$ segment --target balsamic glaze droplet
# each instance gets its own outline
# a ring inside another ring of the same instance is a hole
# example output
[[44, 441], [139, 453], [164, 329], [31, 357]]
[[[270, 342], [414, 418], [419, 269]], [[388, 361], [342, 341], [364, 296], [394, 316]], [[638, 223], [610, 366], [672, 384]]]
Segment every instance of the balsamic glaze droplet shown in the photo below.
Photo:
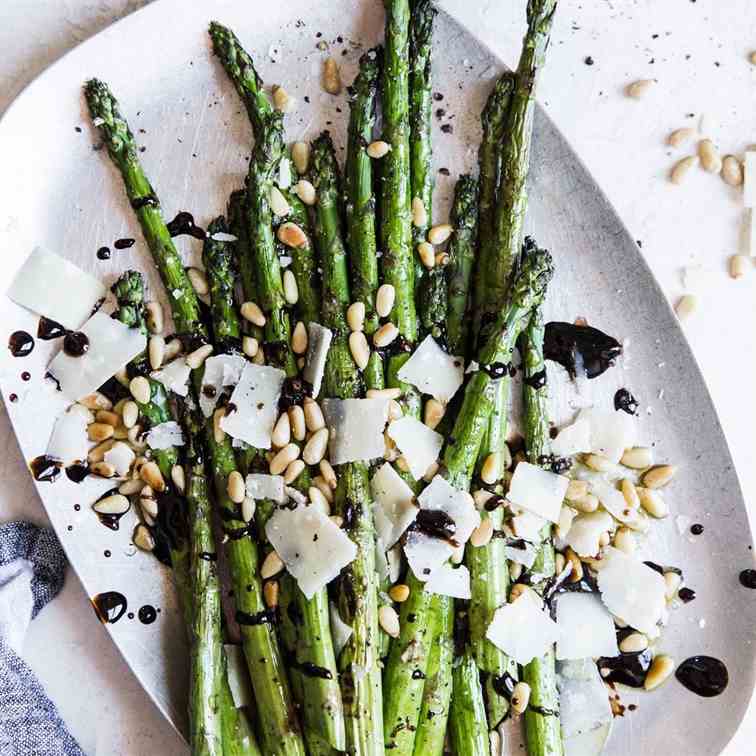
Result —
[[31, 378], [31, 373], [27, 371], [25, 371], [21, 373], [21, 379], [26, 382], [30, 380]]
[[64, 326], [48, 318], [41, 316], [38, 324], [37, 337], [43, 340], [51, 340], [57, 338], [63, 337], [67, 332]]
[[18, 399], [18, 395], [14, 393], [9, 394], [9, 398], [10, 402], [14, 403], [17, 402]]
[[639, 405], [638, 401], [628, 389], [624, 388], [620, 388], [614, 395], [614, 406], [617, 411], [623, 411], [631, 415], [636, 415]]
[[696, 594], [694, 590], [688, 587], [683, 586], [678, 591], [678, 596], [680, 600], [684, 603], [688, 603], [692, 601], [696, 598]]
[[742, 585], [747, 588], [752, 589], [756, 589], [756, 570], [752, 569], [747, 569], [740, 572], [739, 576], [739, 580]]
[[101, 260], [106, 260], [110, 259], [111, 255], [111, 251], [107, 246], [103, 246], [98, 249], [96, 253], [97, 258]]
[[170, 235], [173, 237], [181, 235], [189, 235], [197, 239], [206, 239], [206, 232], [201, 228], [196, 225], [192, 214], [185, 211], [180, 211], [167, 225]]
[[114, 241], [114, 247], [119, 250], [130, 248], [134, 245], [136, 240], [132, 238], [124, 238]]
[[138, 611], [138, 619], [144, 624], [151, 624], [156, 620], [157, 616], [157, 612], [154, 606], [148, 605], [143, 605]]
[[66, 475], [68, 479], [77, 484], [83, 481], [89, 473], [89, 469], [87, 465], [79, 463], [73, 463], [65, 468]]
[[421, 532], [429, 536], [446, 540], [451, 544], [455, 546], [454, 536], [456, 532], [456, 523], [446, 512], [439, 510], [420, 509], [415, 520], [414, 527]]
[[89, 350], [89, 340], [87, 335], [82, 332], [68, 332], [64, 338], [63, 345], [63, 349], [66, 354], [71, 357], [81, 357]]
[[694, 535], [701, 535], [704, 531], [704, 526], [699, 523], [694, 523], [690, 528], [690, 532]]
[[8, 347], [13, 357], [23, 357], [27, 356], [33, 351], [35, 343], [33, 337], [26, 331], [19, 330], [12, 333], [9, 338]]
[[103, 624], [108, 623], [115, 623], [123, 616], [127, 608], [127, 598], [121, 593], [113, 591], [109, 591], [103, 593], [97, 594], [91, 601], [99, 619]]
[[39, 482], [53, 482], [57, 479], [61, 472], [62, 465], [60, 461], [54, 459], [46, 455], [40, 455], [31, 461], [30, 466], [34, 479]]
[[713, 657], [702, 655], [698, 655], [689, 658], [682, 662], [675, 672], [677, 679], [688, 689], [702, 697], [713, 697], [721, 694], [727, 687], [729, 680], [727, 668], [721, 660]]
[[573, 379], [577, 376], [576, 358], [580, 357], [587, 377], [591, 379], [597, 377], [614, 365], [616, 359], [622, 354], [622, 346], [616, 339], [593, 327], [563, 322], [551, 322], [545, 325], [544, 350], [545, 359], [557, 362], [565, 368]]

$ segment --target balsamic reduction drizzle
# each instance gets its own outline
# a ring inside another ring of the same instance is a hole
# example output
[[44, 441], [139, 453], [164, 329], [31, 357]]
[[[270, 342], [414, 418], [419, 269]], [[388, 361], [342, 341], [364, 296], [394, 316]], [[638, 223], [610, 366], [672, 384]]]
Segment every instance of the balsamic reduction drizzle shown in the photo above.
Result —
[[62, 463], [46, 455], [40, 455], [31, 461], [30, 466], [34, 479], [39, 482], [54, 482], [61, 473]]
[[751, 589], [756, 589], [756, 570], [752, 569], [746, 569], [741, 571], [739, 575], [739, 580], [742, 586]]
[[118, 250], [127, 249], [131, 247], [135, 244], [136, 240], [132, 238], [123, 238], [115, 241], [113, 246]]
[[37, 337], [43, 340], [51, 340], [65, 336], [67, 329], [57, 322], [43, 316], [41, 316], [38, 324]]
[[89, 349], [89, 338], [82, 332], [67, 332], [63, 341], [63, 349], [66, 354], [71, 357], [79, 357], [84, 355]]
[[545, 325], [544, 350], [545, 359], [557, 362], [565, 368], [573, 380], [577, 375], [577, 359], [581, 360], [587, 377], [591, 379], [597, 377], [614, 365], [616, 359], [622, 354], [622, 346], [616, 339], [593, 327], [563, 322], [550, 322]]
[[677, 669], [675, 675], [680, 683], [695, 694], [704, 697], [713, 697], [721, 694], [727, 687], [729, 680], [729, 675], [725, 664], [719, 659], [703, 655], [697, 655], [684, 660]]
[[113, 591], [109, 591], [98, 594], [91, 599], [92, 604], [99, 620], [104, 624], [117, 622], [125, 613], [127, 608], [127, 598], [121, 593]]
[[82, 482], [90, 472], [87, 465], [78, 462], [67, 466], [65, 469], [66, 475], [68, 479], [77, 484]]
[[99, 260], [107, 260], [111, 258], [111, 251], [107, 246], [103, 246], [97, 250], [96, 255]]
[[167, 225], [168, 231], [172, 237], [183, 235], [189, 235], [197, 239], [202, 240], [206, 238], [206, 232], [195, 224], [194, 218], [192, 214], [185, 211], [180, 211]]
[[26, 357], [33, 351], [35, 343], [33, 337], [26, 331], [19, 330], [12, 333], [9, 338], [8, 347], [13, 357]]
[[639, 405], [638, 401], [628, 389], [624, 388], [620, 388], [614, 395], [614, 406], [616, 411], [623, 411], [631, 415], [636, 415]]

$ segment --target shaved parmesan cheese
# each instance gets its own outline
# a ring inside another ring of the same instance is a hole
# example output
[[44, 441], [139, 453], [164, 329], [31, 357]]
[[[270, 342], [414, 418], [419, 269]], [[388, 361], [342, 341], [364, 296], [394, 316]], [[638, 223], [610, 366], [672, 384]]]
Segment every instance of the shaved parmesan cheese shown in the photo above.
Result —
[[101, 312], [96, 312], [80, 329], [88, 337], [89, 349], [79, 357], [68, 356], [64, 351], [59, 352], [50, 364], [48, 370], [60, 383], [60, 387], [63, 393], [72, 400], [77, 400], [95, 391], [131, 360], [145, 350], [146, 338], [138, 329], [129, 327]]
[[386, 552], [386, 556], [389, 570], [389, 578], [391, 583], [396, 583], [399, 579], [402, 568], [402, 561], [401, 546], [397, 544]]
[[503, 551], [507, 560], [521, 564], [527, 569], [531, 568], [535, 560], [538, 552], [536, 548], [532, 543], [528, 543], [523, 540], [523, 543], [515, 542], [507, 543]]
[[611, 483], [600, 480], [595, 480], [591, 482], [591, 490], [598, 498], [601, 504], [614, 518], [623, 523], [635, 523], [639, 518], [639, 511], [628, 506], [623, 494]]
[[291, 185], [292, 180], [291, 161], [285, 157], [279, 161], [278, 176], [278, 186], [282, 189], [288, 189]]
[[337, 659], [353, 634], [353, 629], [342, 620], [337, 607], [333, 602], [330, 602], [329, 607], [331, 632], [335, 655]]
[[284, 489], [286, 496], [293, 501], [298, 505], [305, 506], [309, 503], [306, 495], [295, 488], [287, 485]]
[[744, 165], [743, 198], [744, 207], [748, 208], [752, 208], [756, 206], [756, 151], [745, 151]]
[[123, 477], [127, 475], [136, 457], [135, 453], [126, 443], [120, 442], [116, 442], [104, 455], [104, 462], [111, 464], [115, 467], [117, 475]]
[[600, 546], [599, 541], [601, 534], [611, 529], [613, 525], [612, 517], [607, 512], [599, 510], [591, 513], [581, 513], [574, 519], [566, 538], [567, 543], [580, 557], [594, 557], [598, 554]]
[[573, 455], [579, 453], [591, 451], [591, 441], [590, 424], [586, 418], [578, 418], [574, 423], [562, 429], [554, 440], [552, 441], [551, 448], [552, 453], [561, 457]]
[[530, 463], [523, 461], [516, 466], [511, 482], [507, 498], [515, 505], [553, 522], [558, 522], [562, 504], [569, 482], [566, 477], [550, 472]]
[[513, 532], [516, 537], [532, 543], [540, 542], [542, 540], [541, 535], [541, 531], [548, 522], [542, 517], [527, 511], [523, 511], [513, 516], [511, 523], [511, 527]]
[[224, 644], [224, 648], [227, 662], [227, 676], [233, 701], [236, 708], [241, 708], [250, 705], [253, 701], [253, 696], [245, 659], [241, 646], [234, 644]]
[[283, 504], [288, 500], [288, 496], [285, 491], [284, 480], [281, 475], [257, 474], [249, 474], [246, 478], [246, 492], [249, 497], [256, 500], [269, 500], [279, 504]]
[[106, 287], [97, 279], [62, 257], [38, 247], [29, 256], [18, 271], [7, 293], [8, 297], [21, 306], [55, 321], [71, 330], [78, 330], [84, 324], [107, 293]]
[[598, 585], [602, 599], [609, 611], [632, 627], [654, 637], [658, 631], [657, 625], [663, 616], [666, 606], [664, 577], [639, 560], [609, 546], [605, 551], [602, 567], [598, 574]]
[[443, 445], [443, 436], [412, 416], [405, 416], [392, 422], [388, 428], [388, 433], [402, 453], [409, 467], [411, 475], [417, 480], [421, 479], [431, 465], [437, 460]]
[[619, 461], [625, 449], [637, 445], [637, 432], [638, 424], [634, 417], [622, 411], [594, 408], [581, 409], [578, 419], [586, 420], [590, 426], [591, 451], [604, 457], [615, 463]]
[[45, 454], [52, 459], [67, 465], [75, 461], [83, 461], [87, 459], [89, 448], [87, 432], [87, 418], [72, 407], [68, 411], [57, 418]]
[[271, 517], [265, 527], [267, 537], [308, 600], [340, 574], [341, 569], [353, 561], [357, 553], [357, 547], [339, 527], [317, 508], [298, 505], [296, 509], [278, 509]]
[[271, 449], [271, 434], [279, 413], [278, 404], [282, 388], [286, 375], [282, 370], [268, 366], [247, 362], [228, 403], [235, 409], [220, 420], [220, 427], [232, 437], [240, 439], [259, 449]]
[[586, 593], [562, 593], [557, 600], [557, 624], [561, 633], [556, 648], [556, 659], [567, 659], [597, 658], [602, 656], [613, 657], [619, 654], [613, 618], [597, 595]]
[[238, 383], [247, 360], [243, 356], [236, 354], [222, 354], [207, 358], [204, 363], [203, 379], [199, 399], [199, 405], [205, 418], [211, 416], [224, 389], [232, 388]]
[[331, 463], [337, 465], [355, 461], [368, 461], [383, 456], [385, 449], [383, 433], [388, 417], [389, 399], [377, 398], [373, 399], [326, 399], [321, 403], [329, 431], [329, 457]]
[[180, 425], [173, 421], [168, 421], [157, 425], [152, 428], [147, 435], [146, 439], [147, 443], [150, 448], [159, 450], [174, 447], [183, 446], [185, 442], [182, 429]]
[[414, 502], [414, 494], [412, 490], [396, 471], [390, 463], [386, 462], [380, 467], [371, 480], [371, 488], [376, 504], [374, 515], [375, 525], [377, 534], [385, 549], [392, 547], [404, 533], [417, 516], [418, 509]]
[[471, 599], [470, 572], [464, 565], [455, 568], [451, 564], [447, 563], [435, 569], [425, 584], [425, 590], [431, 593], [462, 599]]
[[418, 580], [424, 581], [428, 580], [432, 573], [451, 557], [454, 549], [449, 543], [441, 539], [432, 537], [422, 532], [413, 530], [408, 533], [404, 547], [404, 551], [411, 569]]
[[563, 756], [601, 756], [605, 751], [605, 747], [612, 731], [613, 721], [602, 722], [597, 728], [571, 736], [562, 736], [563, 750]]
[[312, 398], [317, 398], [319, 394], [325, 369], [327, 356], [333, 336], [332, 331], [312, 321], [308, 326], [308, 345], [304, 368], [302, 374], [304, 379], [312, 385]]
[[531, 590], [526, 590], [512, 602], [497, 609], [486, 631], [486, 638], [520, 664], [525, 665], [535, 658], [543, 655], [559, 638], [559, 628], [544, 609], [538, 596]]
[[415, 350], [413, 354], [397, 373], [400, 380], [415, 386], [423, 393], [431, 395], [439, 401], [446, 403], [451, 399], [463, 383], [464, 375], [464, 369], [463, 358], [450, 355], [441, 348], [432, 336], [428, 335]]
[[191, 369], [184, 358], [180, 357], [163, 366], [160, 370], [154, 371], [149, 376], [163, 385], [167, 391], [172, 392], [179, 396], [186, 397], [189, 391], [188, 382], [191, 373]]

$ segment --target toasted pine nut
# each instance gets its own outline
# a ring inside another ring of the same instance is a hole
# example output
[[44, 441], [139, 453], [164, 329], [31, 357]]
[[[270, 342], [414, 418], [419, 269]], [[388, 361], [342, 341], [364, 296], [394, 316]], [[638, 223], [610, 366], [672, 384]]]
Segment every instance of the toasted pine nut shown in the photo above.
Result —
[[743, 168], [738, 158], [732, 155], [726, 155], [723, 159], [721, 173], [722, 178], [728, 186], [737, 187], [743, 183]]
[[653, 690], [658, 687], [669, 678], [674, 670], [675, 664], [674, 660], [666, 654], [660, 654], [654, 658], [644, 680], [644, 689], [648, 691]]
[[524, 713], [527, 708], [530, 699], [531, 689], [529, 685], [525, 682], [519, 682], [514, 686], [511, 697], [511, 705], [514, 712], [518, 714]]
[[637, 490], [642, 508], [650, 515], [656, 518], [664, 518], [670, 513], [666, 503], [658, 492], [649, 488], [638, 488]]
[[376, 330], [373, 336], [373, 343], [376, 348], [384, 348], [393, 342], [399, 334], [398, 327], [391, 322], [387, 322]]
[[145, 404], [149, 402], [151, 397], [151, 388], [148, 379], [143, 376], [135, 376], [130, 382], [129, 388], [132, 395], [138, 403]]
[[332, 488], [322, 476], [318, 475], [313, 478], [312, 481], [313, 485], [318, 488], [330, 505], [334, 503], [334, 494]]
[[307, 236], [301, 228], [296, 224], [292, 222], [287, 222], [280, 225], [277, 232], [277, 237], [282, 243], [291, 248], [299, 248], [309, 246], [309, 241]]
[[285, 471], [289, 464], [298, 458], [300, 454], [300, 449], [298, 445], [294, 443], [290, 443], [274, 455], [270, 462], [269, 467], [270, 473], [274, 475], [280, 475]]
[[[516, 562], [510, 562], [509, 567], [509, 571], [510, 579], [514, 584], [518, 580], [522, 573], [523, 569], [523, 564]], [[558, 556], [562, 556], [559, 553]], [[557, 575], [559, 572], [557, 569]]]
[[95, 422], [89, 425], [87, 429], [88, 433], [88, 437], [90, 440], [98, 443], [112, 438], [114, 434], [114, 427], [108, 424]]
[[402, 394], [401, 388], [395, 387], [388, 387], [390, 388], [378, 389], [368, 389], [366, 393], [366, 398], [379, 398], [391, 400], [397, 400], [401, 398]]
[[242, 336], [242, 350], [245, 355], [251, 358], [255, 356], [259, 349], [259, 343], [257, 339], [253, 337], [249, 336]]
[[325, 427], [325, 421], [323, 413], [318, 403], [314, 400], [308, 397], [304, 401], [304, 412], [305, 422], [308, 430], [312, 432], [318, 431]]
[[268, 553], [263, 562], [260, 569], [260, 576], [264, 581], [280, 573], [284, 568], [284, 564], [280, 557], [275, 550]]
[[262, 327], [266, 324], [266, 318], [260, 307], [256, 303], [248, 301], [241, 304], [240, 312], [243, 318], [257, 326]]
[[153, 370], [159, 369], [163, 363], [165, 355], [165, 341], [162, 335], [154, 335], [149, 338], [148, 353], [150, 365]]
[[171, 479], [179, 493], [185, 493], [186, 479], [185, 472], [183, 466], [176, 464], [171, 467]]
[[379, 623], [382, 629], [391, 637], [395, 638], [399, 636], [400, 632], [400, 626], [399, 617], [395, 610], [390, 605], [384, 605], [379, 608], [378, 615]]
[[664, 573], [663, 575], [665, 583], [665, 596], [668, 602], [674, 598], [682, 584], [682, 579], [681, 575], [674, 571], [669, 571]]
[[305, 463], [300, 459], [296, 459], [289, 464], [286, 468], [283, 475], [285, 485], [291, 485], [296, 480], [305, 468]]
[[621, 482], [620, 487], [628, 507], [632, 509], [638, 509], [640, 505], [640, 500], [637, 492], [636, 487], [632, 481], [628, 479], [623, 479]]
[[318, 464], [325, 455], [327, 448], [329, 436], [328, 429], [323, 427], [316, 431], [310, 438], [306, 444], [302, 453], [302, 457], [307, 464], [312, 465]]
[[303, 408], [299, 405], [294, 405], [288, 409], [288, 413], [291, 427], [292, 434], [295, 440], [300, 441], [304, 441], [306, 434], [306, 423]]
[[141, 480], [137, 479], [128, 479], [121, 483], [118, 488], [118, 493], [127, 496], [131, 496], [137, 493], [141, 490], [143, 484]]
[[424, 228], [428, 223], [428, 214], [423, 201], [421, 197], [414, 197], [411, 204], [413, 225], [419, 228]]
[[284, 271], [282, 278], [284, 298], [287, 303], [293, 305], [297, 303], [299, 298], [298, 285], [294, 273], [288, 269]]
[[197, 295], [204, 296], [209, 293], [209, 285], [205, 272], [192, 266], [187, 269], [187, 275], [192, 286]]
[[377, 290], [375, 302], [375, 308], [379, 317], [388, 317], [394, 305], [395, 299], [395, 287], [390, 284], [383, 284]]
[[393, 148], [390, 144], [384, 141], [379, 140], [371, 143], [367, 146], [366, 151], [368, 156], [373, 159], [379, 159], [385, 156]]
[[485, 483], [490, 485], [496, 483], [499, 479], [501, 475], [501, 468], [499, 455], [495, 452], [487, 455], [482, 465], [480, 474], [481, 478]]
[[278, 607], [279, 593], [279, 584], [276, 580], [265, 582], [263, 589], [263, 594], [265, 603], [268, 608], [272, 609]]
[[164, 326], [164, 314], [162, 306], [159, 302], [155, 301], [146, 302], [145, 309], [145, 320], [149, 331], [154, 334], [162, 334]]
[[642, 483], [644, 487], [654, 489], [662, 488], [670, 482], [677, 472], [677, 466], [666, 464], [655, 466], [645, 472], [642, 478]]
[[527, 586], [523, 583], [515, 583], [511, 586], [509, 598], [509, 603], [512, 603], [516, 600], [527, 590]]
[[168, 362], [178, 356], [183, 350], [183, 345], [180, 338], [172, 337], [166, 341], [166, 346], [164, 358], [164, 362]]
[[144, 551], [152, 551], [155, 546], [155, 541], [153, 536], [148, 527], [141, 523], [136, 526], [132, 536], [132, 540], [135, 546]]
[[274, 107], [282, 113], [286, 113], [290, 112], [294, 109], [296, 102], [295, 98], [291, 97], [285, 89], [281, 86], [275, 85], [272, 90], [273, 100]]
[[359, 370], [363, 370], [367, 367], [370, 357], [370, 348], [366, 337], [363, 331], [352, 331], [349, 336], [348, 342], [351, 355], [355, 363]]
[[444, 251], [436, 253], [434, 261], [435, 266], [440, 268], [444, 267], [449, 264], [450, 259], [450, 255]]
[[479, 511], [483, 510], [486, 504], [495, 494], [489, 490], [481, 488], [476, 490], [473, 494], [473, 501], [476, 508]]
[[300, 175], [306, 174], [308, 169], [310, 153], [310, 147], [308, 142], [300, 141], [293, 144], [291, 150], [291, 156], [297, 171]]
[[572, 571], [569, 580], [572, 584], [578, 582], [583, 578], [584, 570], [580, 559], [576, 553], [572, 548], [568, 547], [566, 548], [565, 555], [566, 560], [569, 561], [572, 567]]
[[436, 475], [440, 468], [440, 464], [437, 462], [432, 462], [423, 475], [422, 478], [425, 482], [430, 483]]
[[568, 486], [565, 496], [565, 499], [571, 502], [576, 501], [580, 499], [588, 494], [588, 482], [584, 480], [570, 480]]
[[138, 419], [139, 411], [138, 405], [133, 401], [127, 401], [124, 405], [122, 414], [123, 424], [128, 428], [132, 428], [136, 423]]
[[311, 182], [305, 179], [301, 179], [294, 185], [293, 190], [303, 203], [308, 206], [312, 206], [315, 205], [317, 197], [315, 188]]
[[647, 447], [632, 447], [625, 450], [620, 461], [622, 465], [634, 469], [644, 469], [653, 465], [653, 452], [651, 448]]
[[634, 554], [636, 547], [636, 542], [631, 530], [629, 528], [622, 526], [617, 529], [614, 538], [614, 546], [620, 550], [627, 554]]
[[308, 346], [308, 333], [303, 321], [298, 321], [295, 326], [292, 334], [291, 343], [292, 351], [298, 355], [302, 355], [306, 353]]
[[407, 600], [410, 594], [410, 589], [408, 585], [404, 584], [396, 584], [389, 589], [389, 595], [392, 600], [398, 603], [402, 603]]
[[320, 461], [319, 466], [320, 472], [323, 478], [332, 490], [337, 488], [337, 477], [334, 469], [329, 461], [325, 458]]
[[238, 470], [233, 470], [229, 475], [227, 481], [227, 492], [229, 497], [234, 503], [238, 504], [242, 503], [246, 494], [246, 491], [244, 479]]
[[585, 455], [583, 458], [583, 463], [592, 470], [599, 472], [606, 472], [612, 470], [613, 466], [611, 461], [600, 455], [591, 453]]
[[308, 490], [308, 498], [311, 505], [327, 516], [331, 513], [330, 508], [330, 504], [320, 489], [315, 486], [311, 486]]
[[431, 228], [428, 233], [427, 238], [430, 243], [434, 245], [438, 245], [442, 244], [449, 239], [453, 231], [453, 227], [450, 224], [446, 223], [444, 224], [439, 224]]
[[445, 413], [445, 408], [443, 404], [434, 398], [431, 398], [426, 401], [424, 408], [423, 420], [425, 425], [434, 430], [439, 424], [443, 418]]
[[364, 330], [364, 325], [366, 310], [365, 304], [359, 300], [349, 305], [346, 315], [348, 324], [351, 331], [357, 332]]
[[221, 443], [224, 441], [226, 434], [221, 425], [222, 418], [225, 417], [226, 411], [224, 406], [215, 410], [213, 416], [213, 427], [214, 439], [216, 443]]
[[694, 156], [688, 156], [678, 161], [673, 167], [670, 174], [670, 179], [672, 183], [678, 185], [682, 184], [690, 170], [698, 163], [698, 157]]
[[655, 83], [654, 80], [648, 79], [639, 80], [630, 84], [626, 89], [626, 94], [630, 97], [636, 99], [641, 99]]
[[409, 473], [410, 469], [408, 464], [405, 458], [401, 454], [395, 459], [395, 464], [398, 470], [405, 473]]
[[676, 148], [681, 146], [686, 142], [690, 141], [696, 134], [695, 128], [679, 128], [671, 133], [668, 138], [667, 141], [669, 145]]
[[649, 644], [648, 639], [643, 633], [635, 632], [625, 637], [619, 644], [619, 650], [623, 653], [639, 653], [647, 649]]
[[121, 418], [115, 411], [107, 410], [100, 410], [96, 412], [95, 421], [97, 423], [101, 423], [113, 426], [114, 428], [121, 424]]
[[730, 257], [729, 264], [729, 272], [731, 277], [736, 280], [742, 277], [746, 274], [748, 268], [751, 264], [749, 258], [741, 254], [737, 254]]
[[161, 492], [165, 490], [165, 482], [158, 466], [154, 461], [148, 461], [140, 467], [140, 476], [144, 482], [148, 484], [152, 489], [158, 492]]
[[204, 362], [213, 352], [214, 348], [212, 344], [206, 344], [197, 348], [186, 357], [186, 364], [193, 370], [195, 370], [202, 366]]
[[78, 403], [91, 410], [96, 410], [103, 409], [110, 410], [113, 406], [112, 402], [103, 394], [99, 392], [94, 392], [86, 396], [79, 400]]
[[423, 241], [418, 244], [417, 249], [418, 254], [423, 265], [427, 268], [433, 268], [435, 265], [435, 251], [433, 247], [429, 242]]
[[393, 400], [389, 400], [389, 409], [388, 413], [389, 421], [397, 420], [403, 417], [404, 413], [401, 406], [397, 401], [392, 399]]
[[104, 454], [112, 448], [114, 441], [113, 439], [108, 439], [89, 450], [87, 457], [89, 463], [95, 463], [104, 460]]
[[324, 61], [323, 72], [323, 87], [326, 92], [333, 95], [339, 95], [342, 89], [342, 85], [339, 65], [334, 58], [330, 57]]
[[279, 417], [274, 426], [271, 436], [271, 440], [273, 447], [281, 449], [286, 446], [291, 440], [291, 427], [288, 414], [284, 411]]
[[489, 517], [485, 517], [474, 531], [470, 534], [469, 543], [474, 547], [482, 547], [487, 545], [492, 539], [494, 529], [493, 524], [493, 520]]
[[718, 150], [712, 141], [708, 138], [700, 141], [698, 147], [698, 153], [701, 163], [702, 168], [706, 171], [712, 173], [719, 173], [722, 168], [722, 160]]
[[288, 202], [280, 190], [275, 186], [271, 186], [269, 198], [271, 210], [276, 217], [285, 217], [290, 213], [291, 208]]

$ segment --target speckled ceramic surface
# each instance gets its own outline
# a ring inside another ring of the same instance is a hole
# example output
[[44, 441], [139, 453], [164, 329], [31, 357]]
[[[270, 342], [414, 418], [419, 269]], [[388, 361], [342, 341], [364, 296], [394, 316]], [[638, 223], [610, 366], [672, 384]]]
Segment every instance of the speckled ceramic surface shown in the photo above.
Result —
[[[323, 38], [342, 62], [344, 80], [350, 81], [361, 50], [377, 41], [383, 32], [380, 2], [340, 0], [314, 7], [299, 0], [255, 11], [248, 3], [214, 0], [189, 6], [176, 0], [162, 0], [127, 18], [73, 51], [24, 92], [0, 123], [0, 161], [11, 180], [0, 185], [0, 236], [5, 262], [0, 280], [3, 288], [34, 245], [43, 244], [109, 282], [129, 265], [144, 270], [155, 293], [161, 290], [116, 175], [103, 154], [92, 149], [98, 140], [89, 127], [79, 92], [82, 81], [93, 74], [110, 81], [146, 150], [142, 156], [168, 216], [189, 209], [202, 224], [223, 209], [228, 193], [242, 183], [250, 131], [235, 94], [211, 57], [204, 29], [212, 17], [232, 25], [255, 56], [266, 82], [284, 84], [300, 103], [286, 123], [289, 139], [314, 136], [321, 128], [330, 127], [339, 146], [343, 144], [346, 102], [323, 93], [318, 83], [323, 54], [315, 45]], [[558, 271], [549, 299], [548, 316], [568, 320], [580, 315], [626, 342], [626, 355], [619, 366], [591, 386], [590, 396], [576, 397], [567, 386], [553, 398], [555, 419], [566, 419], [578, 401], [610, 402], [616, 388], [625, 385], [641, 400], [642, 438], [656, 447], [658, 458], [681, 463], [682, 471], [667, 495], [674, 514], [654, 530], [643, 555], [683, 568], [697, 601], [674, 612], [660, 646], [678, 659], [706, 652], [727, 661], [732, 682], [719, 699], [699, 699], [673, 681], [651, 695], [623, 691], [623, 702], [640, 708], [617, 723], [608, 751], [619, 754], [649, 753], [662, 746], [674, 753], [717, 754], [735, 730], [750, 695], [754, 674], [753, 631], [756, 610], [737, 583], [738, 571], [752, 565], [750, 529], [726, 444], [698, 369], [671, 311], [619, 219], [555, 128], [541, 116], [536, 124], [528, 228], [554, 253]], [[73, 564], [90, 595], [116, 589], [128, 597], [130, 612], [149, 604], [161, 609], [157, 622], [147, 625], [126, 616], [107, 627], [148, 692], [176, 726], [183, 729], [186, 662], [182, 630], [167, 572], [130, 544], [131, 523], [126, 519], [117, 533], [103, 528], [89, 508], [99, 485], [91, 481], [78, 486], [63, 479], [38, 489]], [[435, 164], [452, 175], [437, 174], [437, 218], [445, 215], [456, 175], [474, 167], [480, 106], [499, 67], [497, 61], [455, 22], [442, 14], [437, 23], [434, 87], [444, 95], [445, 118], [435, 124]], [[39, 342], [31, 356], [15, 360], [3, 349], [0, 378], [4, 397], [19, 396], [7, 408], [27, 459], [43, 453], [55, 415], [64, 405], [42, 375], [56, 344]], [[36, 318], [2, 298], [0, 305], [3, 338], [18, 328], [36, 331]], [[94, 252], [121, 237], [137, 238], [136, 245], [100, 262]], [[704, 522], [707, 538], [697, 540], [678, 524]], [[180, 240], [188, 262], [198, 254], [197, 243]], [[453, 125], [453, 135], [440, 132], [441, 122]]]

